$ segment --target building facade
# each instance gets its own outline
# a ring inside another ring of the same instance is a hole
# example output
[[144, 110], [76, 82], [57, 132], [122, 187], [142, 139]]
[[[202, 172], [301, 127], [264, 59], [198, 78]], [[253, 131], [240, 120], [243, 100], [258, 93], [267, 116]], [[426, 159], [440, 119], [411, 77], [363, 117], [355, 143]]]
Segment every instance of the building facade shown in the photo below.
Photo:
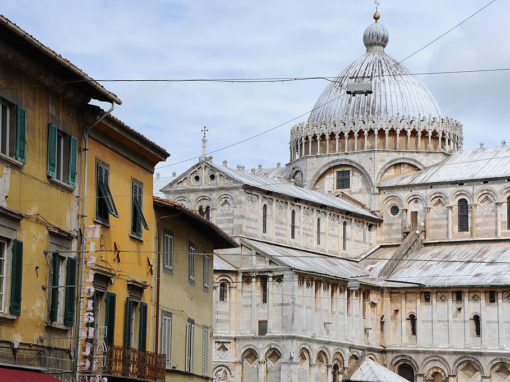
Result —
[[154, 349], [165, 356], [166, 381], [199, 381], [210, 380], [212, 373], [213, 288], [213, 249], [237, 247], [237, 243], [218, 227], [209, 220], [175, 202], [154, 197], [155, 220], [154, 224], [157, 229], [154, 236], [156, 254], [153, 281], [153, 315], [151, 331]]
[[[285, 167], [248, 169], [216, 165], [204, 154], [199, 162], [162, 189], [165, 195], [208, 217], [238, 240], [240, 248], [221, 251], [215, 259], [214, 375], [217, 381], [337, 381], [350, 378], [368, 357], [410, 381], [509, 381], [510, 372], [510, 284], [509, 195], [508, 147], [462, 151], [462, 124], [444, 115], [429, 90], [400, 63], [384, 52], [390, 36], [375, 13], [373, 22], [362, 35], [366, 53], [347, 67], [321, 95], [307, 122], [292, 127], [290, 135], [290, 161]], [[357, 90], [368, 84], [372, 91], [361, 95]]]

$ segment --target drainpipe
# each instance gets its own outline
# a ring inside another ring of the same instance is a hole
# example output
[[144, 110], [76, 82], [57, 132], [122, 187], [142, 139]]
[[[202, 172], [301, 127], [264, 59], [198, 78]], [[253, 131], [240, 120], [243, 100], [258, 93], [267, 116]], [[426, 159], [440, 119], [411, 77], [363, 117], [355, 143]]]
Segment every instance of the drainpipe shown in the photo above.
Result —
[[81, 218], [82, 218], [82, 231], [80, 255], [80, 274], [78, 314], [77, 338], [76, 351], [76, 380], [78, 381], [79, 374], [80, 360], [81, 329], [82, 323], [82, 303], [83, 283], [84, 275], [85, 253], [85, 241], [87, 198], [88, 153], [88, 136], [90, 131], [100, 122], [114, 111], [114, 104], [112, 101], [111, 107], [107, 112], [100, 117], [92, 124], [84, 129], [83, 133], [84, 145], [84, 170], [82, 175], [83, 185], [83, 192], [82, 196], [83, 202], [82, 206], [83, 206]]
[[158, 349], [159, 343], [159, 333], [160, 299], [160, 286], [161, 264], [161, 222], [167, 219], [174, 218], [180, 215], [181, 211], [179, 207], [177, 214], [164, 216], [159, 217], [157, 227], [157, 266], [156, 289], [156, 312], [155, 335], [155, 345], [154, 352], [159, 353]]

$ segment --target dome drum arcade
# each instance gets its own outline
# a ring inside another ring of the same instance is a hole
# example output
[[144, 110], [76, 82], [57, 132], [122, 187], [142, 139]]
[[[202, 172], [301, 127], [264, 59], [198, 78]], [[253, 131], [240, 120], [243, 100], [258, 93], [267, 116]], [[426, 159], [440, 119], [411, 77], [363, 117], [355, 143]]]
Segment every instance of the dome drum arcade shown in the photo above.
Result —
[[[438, 104], [427, 88], [401, 64], [383, 51], [390, 38], [385, 27], [378, 22], [379, 14], [374, 14], [375, 22], [365, 30], [363, 38], [366, 54], [348, 66], [322, 94], [313, 109], [307, 122], [296, 125], [291, 129], [290, 150], [290, 162], [306, 156], [375, 150], [437, 152], [451, 153], [462, 147], [462, 125], [456, 120], [442, 116]], [[347, 94], [348, 85], [365, 79], [371, 80], [372, 94], [360, 95]]]

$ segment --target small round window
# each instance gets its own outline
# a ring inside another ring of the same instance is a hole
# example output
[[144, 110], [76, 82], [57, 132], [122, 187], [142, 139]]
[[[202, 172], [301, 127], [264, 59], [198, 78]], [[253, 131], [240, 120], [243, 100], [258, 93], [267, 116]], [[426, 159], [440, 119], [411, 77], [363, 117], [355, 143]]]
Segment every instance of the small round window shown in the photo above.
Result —
[[194, 177], [194, 181], [197, 182], [201, 181], [200, 180], [200, 176], [199, 175], [195, 175]]
[[390, 210], [391, 215], [394, 216], [398, 215], [400, 211], [398, 206], [395, 205], [391, 207]]
[[211, 173], [209, 176], [210, 181], [213, 182], [214, 182], [216, 178], [215, 174]]

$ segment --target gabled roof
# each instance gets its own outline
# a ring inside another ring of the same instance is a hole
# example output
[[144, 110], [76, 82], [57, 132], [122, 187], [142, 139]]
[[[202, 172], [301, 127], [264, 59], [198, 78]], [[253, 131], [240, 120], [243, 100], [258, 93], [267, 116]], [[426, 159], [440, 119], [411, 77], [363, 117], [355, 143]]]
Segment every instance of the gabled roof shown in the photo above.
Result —
[[271, 258], [274, 262], [298, 271], [329, 276], [346, 280], [352, 278], [368, 276], [368, 272], [354, 262], [346, 259], [315, 252], [300, 250], [293, 248], [266, 242], [243, 238], [240, 243], [254, 250]]
[[387, 382], [407, 382], [407, 379], [402, 377], [376, 362], [368, 357], [364, 359], [351, 376], [346, 379], [346, 381], [357, 381], [364, 382], [368, 381]]
[[100, 84], [75, 65], [32, 36], [4, 16], [0, 14], [0, 40], [8, 43], [31, 58], [35, 61], [41, 64], [51, 72], [58, 72], [61, 78], [63, 78], [74, 86], [79, 88], [90, 97], [101, 101], [114, 102], [120, 105], [122, 102], [115, 94], [107, 90]]
[[455, 152], [441, 163], [428, 167], [411, 175], [392, 178], [381, 182], [381, 187], [403, 186], [410, 185], [438, 183], [446, 183], [450, 182], [455, 183], [474, 180], [480, 180], [500, 178], [510, 178], [510, 146], [501, 146], [497, 147]]
[[[220, 166], [210, 162], [199, 162], [195, 167], [203, 163], [215, 169], [228, 177], [244, 186], [251, 187], [305, 201], [315, 204], [338, 209], [356, 216], [366, 218], [375, 221], [380, 221], [381, 219], [369, 211], [339, 197], [328, 195], [315, 191], [296, 186], [292, 184], [283, 182], [272, 177], [259, 176], [259, 175], [241, 170], [235, 170], [225, 166]], [[171, 186], [181, 180], [184, 174], [182, 174], [162, 189], [171, 191]]]
[[153, 196], [154, 207], [170, 210], [181, 213], [177, 216], [190, 224], [196, 229], [200, 231], [214, 243], [214, 249], [233, 248], [238, 247], [237, 242], [214, 223], [179, 203], [165, 199]]

